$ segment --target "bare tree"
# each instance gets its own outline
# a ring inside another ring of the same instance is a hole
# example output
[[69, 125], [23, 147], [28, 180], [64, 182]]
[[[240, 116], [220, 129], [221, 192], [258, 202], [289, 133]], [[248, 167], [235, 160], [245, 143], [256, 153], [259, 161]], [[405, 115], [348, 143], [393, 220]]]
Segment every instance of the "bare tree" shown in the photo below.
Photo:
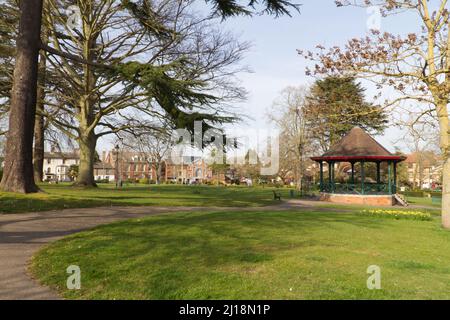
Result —
[[[432, 115], [439, 123], [440, 145], [444, 162], [443, 169], [443, 185], [442, 224], [444, 228], [450, 229], [450, 125], [448, 107], [450, 92], [450, 13], [447, 0], [441, 0], [436, 5], [434, 11], [430, 2], [426, 0], [366, 0], [362, 1], [354, 0], [341, 0], [336, 2], [339, 6], [348, 5], [369, 6], [378, 5], [384, 15], [403, 13], [415, 14], [418, 19], [422, 31], [418, 33], [412, 32], [406, 35], [394, 35], [390, 33], [373, 30], [367, 37], [350, 40], [344, 48], [336, 47], [327, 50], [322, 46], [318, 46], [319, 53], [299, 51], [306, 58], [317, 62], [313, 70], [308, 70], [307, 74], [327, 74], [352, 75], [374, 82], [378, 89], [396, 90], [397, 94], [394, 99], [388, 99], [384, 102], [385, 107], [403, 105], [405, 101], [412, 100], [417, 102], [414, 107], [409, 108], [406, 112], [415, 112], [417, 120], [426, 115]], [[417, 19], [410, 24], [414, 29], [417, 24]]]
[[167, 129], [160, 127], [152, 131], [138, 132], [133, 134], [127, 133], [122, 134], [120, 138], [124, 146], [136, 152], [145, 158], [149, 167], [155, 170], [156, 184], [160, 184], [162, 176], [162, 169], [165, 161], [173, 144], [170, 133]]
[[306, 87], [287, 87], [281, 93], [279, 97], [274, 103], [268, 114], [269, 119], [275, 123], [281, 132], [280, 139], [280, 177], [286, 176], [289, 172], [294, 173], [296, 178], [299, 191], [303, 192], [303, 180], [306, 169], [307, 157], [311, 152], [313, 143], [311, 137], [307, 124], [305, 112], [305, 101], [308, 91]]
[[[153, 117], [172, 117], [178, 120], [182, 117], [172, 112], [178, 103], [186, 103], [192, 111], [209, 110], [216, 115], [224, 111], [225, 102], [243, 98], [243, 91], [233, 79], [233, 75], [242, 69], [236, 66], [248, 45], [237, 42], [232, 36], [212, 27], [210, 18], [200, 16], [191, 10], [191, 1], [180, 0], [176, 1], [162, 0], [153, 2], [151, 12], [156, 15], [151, 19], [158, 26], [150, 30], [147, 24], [137, 20], [134, 14], [125, 8], [120, 1], [103, 0], [99, 1], [74, 1], [80, 9], [81, 25], [75, 28], [68, 26], [65, 12], [62, 8], [67, 7], [68, 1], [51, 1], [52, 21], [49, 35], [52, 48], [45, 48], [71, 54], [67, 57], [59, 55], [49, 56], [49, 62], [71, 86], [62, 86], [55, 94], [56, 105], [60, 111], [57, 115], [45, 114], [58, 129], [77, 141], [80, 148], [80, 167], [77, 184], [89, 186], [94, 185], [93, 171], [95, 148], [98, 139], [103, 136], [137, 128], [152, 129]], [[178, 99], [173, 107], [168, 96]], [[83, 58], [81, 62], [71, 59], [72, 55]], [[212, 96], [211, 92], [220, 92], [220, 96]], [[115, 70], [109, 68], [113, 63]], [[182, 87], [190, 85], [189, 90]]]

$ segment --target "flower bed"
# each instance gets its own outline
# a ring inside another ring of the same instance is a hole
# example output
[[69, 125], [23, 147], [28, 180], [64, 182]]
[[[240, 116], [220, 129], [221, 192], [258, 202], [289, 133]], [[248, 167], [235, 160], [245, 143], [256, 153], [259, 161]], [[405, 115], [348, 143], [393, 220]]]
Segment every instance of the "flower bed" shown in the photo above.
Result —
[[429, 213], [419, 211], [403, 210], [389, 210], [379, 209], [376, 209], [372, 210], [365, 210], [361, 213], [371, 216], [384, 217], [398, 219], [408, 219], [426, 221], [432, 220], [431, 214]]

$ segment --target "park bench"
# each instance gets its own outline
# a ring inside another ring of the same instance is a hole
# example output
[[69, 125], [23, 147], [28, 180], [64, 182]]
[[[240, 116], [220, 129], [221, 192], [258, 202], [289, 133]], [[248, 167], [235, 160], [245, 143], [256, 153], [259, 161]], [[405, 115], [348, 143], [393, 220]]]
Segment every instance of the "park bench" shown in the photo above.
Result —
[[281, 195], [280, 193], [275, 191], [276, 190], [273, 190], [274, 200], [278, 200], [281, 201]]

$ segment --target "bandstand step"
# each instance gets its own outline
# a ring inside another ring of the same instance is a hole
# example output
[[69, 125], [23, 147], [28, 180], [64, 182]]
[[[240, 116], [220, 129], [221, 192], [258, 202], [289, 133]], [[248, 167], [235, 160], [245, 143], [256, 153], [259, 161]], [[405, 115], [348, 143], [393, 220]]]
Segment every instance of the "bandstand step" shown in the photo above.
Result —
[[397, 202], [401, 205], [408, 208], [409, 204], [403, 195], [399, 194], [395, 194], [394, 196]]

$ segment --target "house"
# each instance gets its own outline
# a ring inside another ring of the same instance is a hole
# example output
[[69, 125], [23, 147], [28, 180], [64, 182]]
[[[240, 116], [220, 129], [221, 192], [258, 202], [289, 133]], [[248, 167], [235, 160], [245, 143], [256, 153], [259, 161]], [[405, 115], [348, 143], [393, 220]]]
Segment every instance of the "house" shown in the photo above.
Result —
[[[72, 152], [58, 152], [53, 150], [53, 151], [44, 153], [44, 165], [43, 169], [44, 173], [44, 181], [70, 182], [74, 180], [70, 173], [72, 166], [79, 166], [80, 161], [78, 149]], [[114, 168], [110, 164], [99, 162], [94, 165], [94, 176], [95, 180], [115, 180]]]
[[117, 151], [104, 152], [102, 157], [103, 162], [109, 165], [112, 169], [115, 174], [119, 175], [122, 181], [131, 180], [147, 179], [151, 180], [156, 181], [156, 169], [155, 165], [151, 163], [143, 153], [121, 150], [117, 156]]
[[409, 154], [405, 162], [407, 166], [407, 172], [408, 180], [412, 186], [424, 189], [432, 189], [436, 188], [440, 186], [442, 182], [442, 161], [439, 156], [432, 152], [426, 151], [428, 152], [417, 152]]
[[186, 156], [181, 159], [180, 163], [176, 164], [173, 161], [169, 160], [164, 161], [165, 172], [164, 180], [168, 182], [175, 182], [185, 184], [201, 183], [205, 183], [209, 182], [213, 180], [213, 172], [211, 168], [207, 165], [205, 160], [201, 157]]
[[43, 168], [44, 172], [44, 181], [49, 181], [68, 182], [72, 180], [69, 174], [70, 172], [70, 167], [74, 165], [79, 166], [79, 155], [77, 151], [71, 152], [57, 152], [54, 151], [50, 152], [44, 152], [44, 164]]
[[[205, 160], [201, 157], [194, 157], [186, 156], [181, 159], [180, 163], [176, 163], [168, 159], [162, 161], [160, 171], [160, 182], [167, 182], [187, 184], [198, 183], [205, 183], [213, 180], [213, 173], [211, 168], [207, 165]], [[122, 180], [131, 180], [148, 179], [153, 181], [157, 181], [157, 170], [155, 164], [151, 162], [146, 155], [142, 153], [122, 150], [117, 156], [117, 151], [111, 151], [103, 155], [105, 163], [111, 165], [114, 169], [118, 171]]]
[[97, 162], [94, 166], [94, 179], [97, 181], [103, 180], [106, 181], [115, 181], [115, 169], [111, 164], [101, 161], [103, 162]]

